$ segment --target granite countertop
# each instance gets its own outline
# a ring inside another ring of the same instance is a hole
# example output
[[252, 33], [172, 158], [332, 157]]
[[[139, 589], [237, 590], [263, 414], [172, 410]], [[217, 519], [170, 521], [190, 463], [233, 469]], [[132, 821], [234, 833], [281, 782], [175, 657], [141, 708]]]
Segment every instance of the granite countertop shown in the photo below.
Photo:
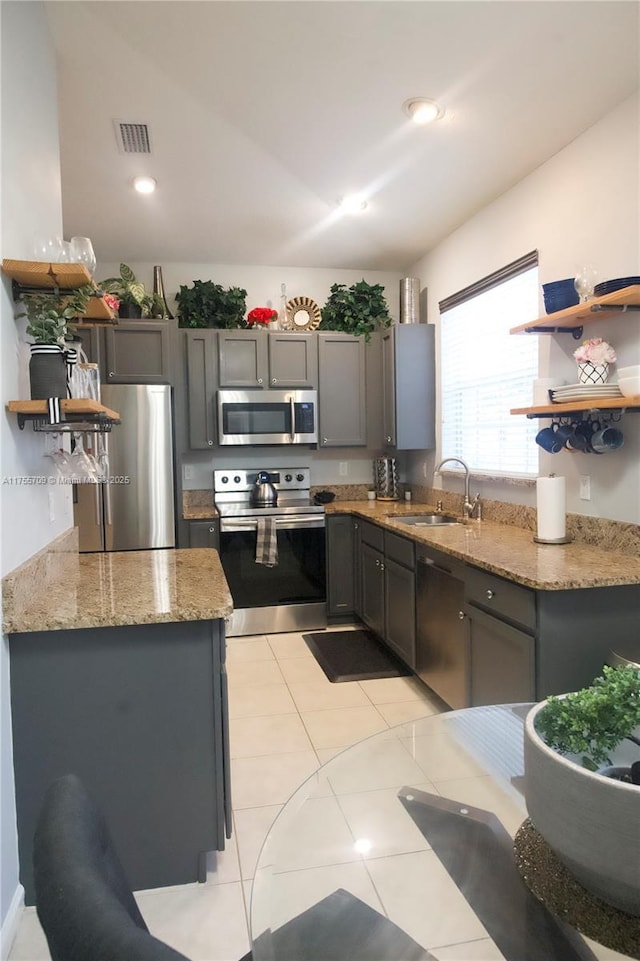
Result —
[[6, 634], [170, 622], [212, 620], [226, 617], [232, 613], [232, 600], [217, 552], [210, 549], [161, 549], [157, 550], [80, 554], [72, 550], [37, 555], [3, 579], [3, 630]]
[[418, 528], [406, 526], [398, 521], [404, 515], [413, 515], [435, 510], [429, 504], [414, 502], [349, 501], [336, 501], [326, 506], [326, 514], [349, 513], [368, 519], [384, 528], [410, 538], [418, 544], [432, 547], [528, 587], [543, 590], [559, 590], [640, 584], [640, 558], [621, 553], [607, 551], [583, 544], [545, 545], [534, 543], [532, 531], [496, 522], [471, 520], [461, 524], [436, 528]]

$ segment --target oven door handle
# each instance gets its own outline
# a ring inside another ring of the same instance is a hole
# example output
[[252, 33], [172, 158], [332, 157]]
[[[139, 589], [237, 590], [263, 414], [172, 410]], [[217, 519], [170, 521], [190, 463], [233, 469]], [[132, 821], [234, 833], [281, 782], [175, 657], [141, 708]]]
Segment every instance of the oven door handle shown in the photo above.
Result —
[[[320, 513], [315, 515], [292, 515], [275, 517], [277, 530], [323, 528], [325, 527], [325, 515]], [[256, 529], [258, 518], [221, 518], [220, 533], [235, 531], [248, 531]]]

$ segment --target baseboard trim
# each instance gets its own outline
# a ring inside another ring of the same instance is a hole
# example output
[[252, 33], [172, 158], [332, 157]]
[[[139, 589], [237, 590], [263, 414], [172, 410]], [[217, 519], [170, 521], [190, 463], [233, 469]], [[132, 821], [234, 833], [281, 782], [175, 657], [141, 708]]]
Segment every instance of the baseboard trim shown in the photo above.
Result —
[[5, 961], [8, 957], [15, 938], [17, 933], [24, 906], [24, 888], [20, 883], [16, 889], [10, 905], [0, 928], [0, 957], [1, 961]]

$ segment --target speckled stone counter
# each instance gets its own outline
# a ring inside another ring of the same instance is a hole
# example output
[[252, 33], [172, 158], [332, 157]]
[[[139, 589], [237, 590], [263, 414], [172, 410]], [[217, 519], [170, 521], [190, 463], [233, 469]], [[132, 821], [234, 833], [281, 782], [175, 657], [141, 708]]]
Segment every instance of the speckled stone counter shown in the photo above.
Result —
[[28, 632], [221, 619], [232, 613], [232, 600], [217, 552], [209, 549], [175, 549], [86, 554], [52, 549], [38, 554], [3, 579], [3, 630], [7, 635]]
[[531, 588], [542, 590], [559, 590], [640, 584], [640, 558], [577, 543], [562, 545], [543, 545], [533, 542], [533, 531], [490, 521], [472, 521], [462, 524], [437, 528], [415, 528], [400, 523], [401, 516], [424, 513], [434, 509], [426, 503], [351, 501], [336, 501], [326, 507], [326, 514], [351, 513], [370, 520], [388, 529], [457, 557], [469, 563]]

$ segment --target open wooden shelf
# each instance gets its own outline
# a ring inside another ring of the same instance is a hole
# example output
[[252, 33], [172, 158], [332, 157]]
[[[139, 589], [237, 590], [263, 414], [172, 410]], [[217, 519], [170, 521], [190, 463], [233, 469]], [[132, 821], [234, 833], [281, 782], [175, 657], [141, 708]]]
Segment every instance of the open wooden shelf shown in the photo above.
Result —
[[640, 395], [633, 396], [596, 399], [590, 399], [565, 403], [559, 403], [521, 408], [511, 409], [510, 413], [516, 415], [525, 415], [529, 417], [551, 417], [592, 410], [631, 410], [640, 409]]
[[85, 265], [81, 263], [53, 263], [4, 259], [2, 263], [2, 272], [13, 280], [15, 293], [38, 290], [42, 292], [71, 291], [91, 283], [97, 293], [89, 301], [84, 317], [93, 321], [100, 321], [114, 324], [118, 322], [117, 315], [105, 303], [99, 290], [95, 285]]
[[32, 400], [10, 401], [5, 405], [8, 411], [17, 415], [19, 427], [23, 429], [25, 421], [33, 421], [34, 429], [56, 431], [73, 429], [77, 431], [84, 430], [110, 430], [112, 425], [121, 423], [120, 414], [94, 400], [86, 398], [74, 398], [70, 399], [62, 398], [59, 403], [64, 418], [60, 424], [51, 425], [47, 422], [48, 414], [47, 400]]
[[[583, 326], [603, 320], [618, 317], [625, 312], [620, 308], [629, 307], [640, 307], [640, 285], [634, 285], [600, 297], [596, 297], [583, 304], [579, 304], [553, 313], [510, 329], [510, 334], [527, 333], [550, 333], [581, 330]], [[630, 315], [640, 319], [640, 313], [632, 312]]]

